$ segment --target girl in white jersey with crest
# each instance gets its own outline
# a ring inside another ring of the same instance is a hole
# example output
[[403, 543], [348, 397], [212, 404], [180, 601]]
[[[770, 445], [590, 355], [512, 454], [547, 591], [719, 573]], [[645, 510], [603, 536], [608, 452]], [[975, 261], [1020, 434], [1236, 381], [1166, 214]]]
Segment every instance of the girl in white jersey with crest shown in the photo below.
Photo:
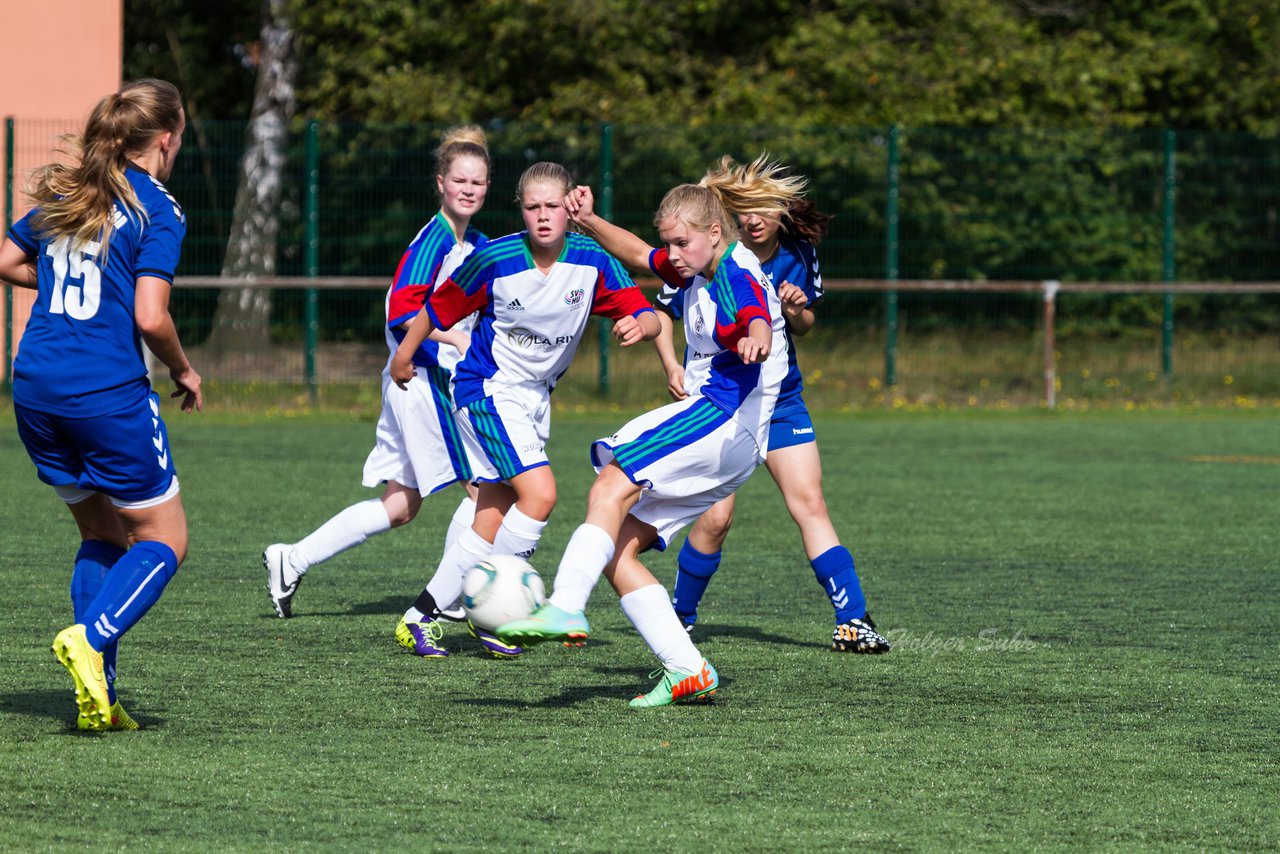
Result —
[[[468, 345], [469, 322], [447, 332], [437, 331], [411, 354], [412, 368], [421, 382], [404, 389], [390, 379], [390, 355], [382, 378], [383, 406], [376, 430], [376, 443], [364, 465], [363, 482], [366, 487], [383, 486], [382, 496], [350, 505], [295, 544], [271, 544], [263, 553], [269, 597], [279, 617], [292, 616], [292, 601], [301, 580], [310, 567], [416, 518], [425, 496], [460, 482], [470, 491], [470, 470], [454, 418], [450, 388], [451, 372]], [[393, 356], [434, 282], [448, 277], [474, 249], [488, 239], [469, 224], [483, 206], [489, 185], [489, 155], [483, 130], [473, 125], [446, 130], [436, 153], [436, 188], [442, 207], [420, 231], [403, 254], [386, 297], [386, 340]], [[469, 493], [454, 513], [445, 547], [473, 521], [475, 502]]]
[[[690, 352], [687, 398], [635, 418], [616, 433], [593, 444], [592, 453], [598, 476], [590, 491], [586, 521], [576, 529], [560, 562], [550, 600], [528, 619], [498, 627], [500, 639], [522, 645], [554, 640], [581, 643], [590, 633], [583, 609], [602, 573], [620, 596], [621, 607], [661, 664], [659, 685], [630, 701], [639, 708], [709, 700], [719, 686], [719, 675], [697, 650], [675, 612], [666, 591], [638, 558], [648, 548], [664, 549], [674, 535], [718, 501], [734, 492], [764, 459], [768, 427], [781, 381], [787, 370], [787, 347], [779, 303], [753, 254], [737, 241], [737, 232], [715, 187], [684, 184], [667, 192], [654, 219], [665, 248], [655, 249], [627, 231], [600, 220], [592, 231], [609, 252], [633, 268], [645, 266], [680, 291]], [[590, 192], [581, 187], [565, 200], [574, 215], [590, 204]]]
[[[517, 195], [526, 230], [490, 242], [470, 256], [453, 275], [435, 286], [391, 361], [390, 376], [403, 386], [415, 377], [411, 357], [417, 345], [436, 329], [452, 329], [457, 322], [479, 311], [467, 352], [454, 371], [456, 416], [479, 489], [474, 521], [445, 553], [432, 579], [396, 627], [397, 642], [419, 656], [445, 658], [439, 616], [461, 594], [464, 571], [491, 553], [531, 557], [556, 502], [556, 485], [545, 450], [550, 428], [550, 393], [574, 356], [591, 314], [614, 319], [613, 334], [625, 347], [657, 336], [660, 326], [652, 307], [618, 262], [587, 236], [567, 233], [568, 218], [563, 199], [573, 186], [568, 171], [558, 164], [542, 162], [530, 166], [521, 177]], [[524, 650], [471, 627], [492, 654], [514, 657]]]

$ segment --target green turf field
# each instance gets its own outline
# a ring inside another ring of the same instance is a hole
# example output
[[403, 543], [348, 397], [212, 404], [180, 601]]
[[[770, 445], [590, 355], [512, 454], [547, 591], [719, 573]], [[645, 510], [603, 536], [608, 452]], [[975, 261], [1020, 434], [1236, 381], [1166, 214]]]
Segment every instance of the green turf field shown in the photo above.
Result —
[[[6, 413], [0, 440], [0, 508], [9, 524], [0, 546], [0, 584], [10, 592], [0, 628], [0, 764], [4, 772], [0, 849], [192, 849], [649, 850], [1276, 850], [1280, 839], [1280, 418], [1275, 413], [1047, 415], [1028, 413], [869, 415], [819, 420], [827, 494], [838, 528], [855, 553], [877, 622], [898, 645], [887, 657], [867, 658], [829, 653], [830, 613], [775, 489], [763, 469], [745, 489], [723, 568], [705, 600], [698, 644], [724, 678], [716, 705], [632, 712], [625, 700], [650, 684], [651, 657], [602, 583], [588, 610], [595, 633], [584, 650], [539, 647], [517, 662], [491, 661], [454, 625], [448, 661], [420, 661], [395, 647], [391, 630], [433, 568], [454, 496], [435, 496], [415, 523], [311, 570], [297, 596], [293, 621], [273, 617], [258, 556], [268, 542], [296, 539], [348, 503], [373, 495], [357, 483], [373, 424], [334, 416], [264, 418], [168, 415], [191, 523], [192, 555], [159, 604], [122, 644], [121, 696], [144, 732], [77, 735], [69, 680], [48, 649], [70, 614], [67, 586], [76, 538], [69, 514], [35, 478]], [[587, 441], [623, 423], [623, 415], [557, 416], [553, 450], [561, 500], [535, 562], [550, 584], [558, 555], [585, 507]], [[673, 555], [656, 555], [651, 566], [666, 583], [674, 577]]]

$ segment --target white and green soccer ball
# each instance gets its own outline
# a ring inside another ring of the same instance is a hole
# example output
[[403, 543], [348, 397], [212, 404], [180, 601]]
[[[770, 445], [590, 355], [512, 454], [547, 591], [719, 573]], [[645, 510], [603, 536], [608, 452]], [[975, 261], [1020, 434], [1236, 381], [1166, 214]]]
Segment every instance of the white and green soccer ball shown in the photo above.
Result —
[[491, 631], [506, 623], [527, 618], [534, 610], [545, 602], [545, 589], [542, 579], [528, 562], [516, 556], [499, 555], [489, 557], [473, 565], [464, 576], [462, 604], [469, 620], [477, 627]]

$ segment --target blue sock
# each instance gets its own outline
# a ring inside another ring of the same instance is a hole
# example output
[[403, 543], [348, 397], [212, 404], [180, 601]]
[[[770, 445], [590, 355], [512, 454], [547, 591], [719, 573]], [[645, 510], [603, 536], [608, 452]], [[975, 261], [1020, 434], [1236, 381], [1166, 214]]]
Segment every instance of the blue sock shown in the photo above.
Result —
[[[75, 623], [83, 623], [85, 613], [100, 591], [109, 570], [127, 551], [123, 548], [104, 541], [90, 540], [83, 542], [77, 554], [70, 589]], [[105, 645], [102, 651], [108, 687], [109, 700], [113, 705], [116, 699], [114, 686], [118, 643], [113, 641]]]
[[102, 651], [107, 644], [117, 640], [144, 615], [159, 598], [165, 586], [176, 571], [178, 563], [175, 553], [166, 545], [156, 541], [138, 542], [119, 559], [108, 573], [99, 593], [86, 608], [83, 621], [86, 626], [88, 642], [95, 650]]
[[686, 537], [678, 557], [678, 571], [673, 598], [674, 609], [684, 624], [691, 625], [696, 622], [697, 607], [711, 579], [719, 567], [721, 559], [721, 551], [709, 554], [701, 552], [692, 546]]
[[845, 546], [835, 546], [811, 561], [816, 578], [827, 594], [835, 610], [837, 624], [853, 619], [862, 619], [866, 614], [866, 603], [852, 556]]

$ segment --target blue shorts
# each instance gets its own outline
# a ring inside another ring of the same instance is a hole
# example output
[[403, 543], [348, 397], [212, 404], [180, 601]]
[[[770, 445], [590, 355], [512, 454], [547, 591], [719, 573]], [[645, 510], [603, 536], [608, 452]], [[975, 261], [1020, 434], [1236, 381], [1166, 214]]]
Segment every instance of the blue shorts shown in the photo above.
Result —
[[775, 410], [769, 426], [769, 434], [768, 447], [770, 451], [817, 441], [816, 440], [813, 424], [802, 397], [778, 406]]
[[80, 418], [44, 413], [14, 404], [18, 431], [41, 481], [52, 486], [69, 486], [101, 493], [123, 502], [138, 502], [162, 496], [169, 490], [176, 473], [170, 450], [166, 428], [159, 415], [159, 396], [152, 392], [119, 412]]

